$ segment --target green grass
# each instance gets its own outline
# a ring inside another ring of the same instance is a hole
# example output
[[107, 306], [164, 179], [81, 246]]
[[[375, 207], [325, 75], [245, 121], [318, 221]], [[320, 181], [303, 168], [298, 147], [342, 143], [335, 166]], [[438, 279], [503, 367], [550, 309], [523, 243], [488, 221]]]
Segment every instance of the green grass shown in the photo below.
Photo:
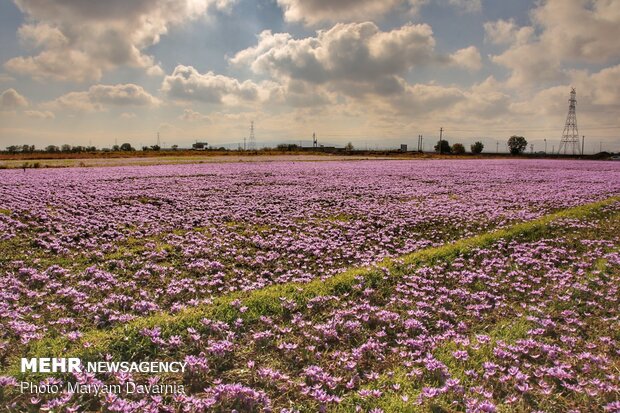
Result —
[[[383, 375], [371, 386], [365, 386], [366, 390], [382, 389], [383, 393], [380, 398], [364, 399], [356, 393], [349, 393], [338, 406], [332, 409], [333, 412], [340, 413], [355, 411], [356, 406], [362, 406], [365, 412], [377, 407], [387, 413], [452, 412], [456, 410], [448, 404], [454, 399], [450, 396], [443, 401], [441, 397], [433, 400], [431, 404], [414, 404], [423, 387], [442, 385], [437, 380], [416, 378], [409, 377], [404, 369], [398, 368], [393, 371]], [[433, 351], [433, 356], [446, 365], [449, 370], [451, 378], [459, 379], [463, 385], [470, 381], [464, 371], [471, 370], [482, 371], [482, 366], [485, 361], [492, 359], [492, 350], [499, 340], [512, 345], [518, 340], [526, 337], [528, 330], [533, 327], [527, 320], [521, 318], [513, 320], [502, 320], [493, 325], [479, 326], [470, 337], [471, 342], [476, 342], [475, 334], [484, 334], [490, 336], [490, 341], [480, 345], [478, 351], [469, 351], [469, 359], [465, 361], [460, 361], [454, 358], [452, 353], [460, 348], [454, 341], [445, 342]], [[458, 411], [464, 411], [464, 406], [459, 406]], [[403, 396], [407, 397], [406, 401]]]
[[[317, 279], [307, 284], [290, 283], [270, 286], [263, 289], [249, 292], [236, 292], [215, 299], [212, 304], [187, 309], [175, 314], [163, 312], [155, 315], [137, 319], [124, 325], [105, 330], [94, 329], [85, 332], [82, 338], [76, 342], [72, 342], [62, 337], [46, 338], [29, 343], [22, 353], [31, 357], [48, 357], [61, 354], [67, 357], [78, 357], [86, 361], [100, 358], [100, 354], [113, 354], [121, 360], [148, 359], [162, 356], [148, 338], [143, 337], [140, 331], [144, 328], [161, 327], [164, 336], [183, 333], [189, 327], [198, 327], [203, 317], [229, 322], [241, 317], [246, 323], [251, 324], [262, 316], [279, 316], [284, 311], [280, 302], [280, 297], [295, 300], [300, 307], [314, 297], [328, 295], [340, 295], [350, 292], [360, 276], [370, 285], [381, 285], [385, 274], [380, 267], [389, 268], [393, 277], [398, 277], [400, 268], [450, 261], [459, 255], [477, 248], [485, 248], [500, 239], [511, 239], [515, 238], [534, 239], [544, 235], [550, 223], [560, 218], [584, 218], [600, 212], [602, 208], [619, 201], [620, 197], [614, 197], [606, 200], [577, 207], [550, 214], [529, 222], [517, 224], [507, 228], [461, 240], [439, 247], [422, 250], [402, 257], [397, 260], [387, 259], [376, 266], [367, 268], [354, 268], [325, 280]], [[10, 363], [5, 373], [19, 377], [23, 376], [19, 371], [19, 361], [16, 356]], [[242, 313], [230, 304], [237, 299], [248, 309]], [[83, 347], [85, 342], [90, 343], [90, 347]]]

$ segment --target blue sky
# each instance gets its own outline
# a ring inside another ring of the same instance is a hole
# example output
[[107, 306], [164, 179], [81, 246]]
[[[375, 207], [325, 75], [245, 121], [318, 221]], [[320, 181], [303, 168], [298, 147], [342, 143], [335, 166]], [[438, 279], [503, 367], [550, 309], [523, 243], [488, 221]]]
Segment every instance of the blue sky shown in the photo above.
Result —
[[199, 139], [214, 144], [236, 146], [247, 135], [250, 121], [254, 120], [259, 144], [308, 141], [315, 131], [322, 143], [341, 145], [349, 141], [360, 146], [391, 147], [404, 142], [414, 146], [418, 134], [426, 135], [429, 147], [443, 125], [449, 140], [468, 144], [480, 138], [490, 147], [514, 134], [524, 135], [541, 151], [546, 138], [549, 145], [559, 144], [568, 106], [570, 87], [577, 87], [579, 131], [587, 137], [586, 152], [599, 149], [620, 150], [618, 112], [620, 105], [620, 43], [609, 40], [620, 38], [620, 0], [555, 0], [539, 1], [479, 0], [259, 0], [148, 0], [95, 2], [90, 0], [0, 0], [0, 146], [15, 144], [89, 144], [104, 147], [125, 140], [137, 146], [153, 144], [158, 131], [167, 145], [187, 146]]

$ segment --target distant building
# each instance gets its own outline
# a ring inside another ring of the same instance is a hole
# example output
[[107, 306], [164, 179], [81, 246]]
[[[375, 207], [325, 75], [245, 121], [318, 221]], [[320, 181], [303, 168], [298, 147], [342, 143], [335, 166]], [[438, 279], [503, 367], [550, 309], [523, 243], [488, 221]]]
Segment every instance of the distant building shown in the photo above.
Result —
[[401, 144], [400, 147], [400, 151], [403, 152], [407, 152], [408, 148], [407, 144]]
[[208, 149], [208, 143], [206, 142], [197, 142], [191, 145], [194, 150], [204, 150]]

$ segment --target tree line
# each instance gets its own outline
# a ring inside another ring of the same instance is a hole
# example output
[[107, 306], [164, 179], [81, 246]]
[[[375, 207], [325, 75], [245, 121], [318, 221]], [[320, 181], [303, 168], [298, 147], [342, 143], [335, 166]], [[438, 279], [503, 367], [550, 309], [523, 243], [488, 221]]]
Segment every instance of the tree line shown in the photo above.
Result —
[[[437, 142], [437, 143], [434, 147], [435, 152], [449, 154], [465, 154], [466, 150], [464, 145], [460, 143], [455, 143], [454, 145], [450, 145], [448, 140], [442, 140]], [[523, 153], [527, 147], [528, 143], [525, 137], [513, 135], [508, 140], [507, 144], [511, 154], [516, 155]], [[484, 143], [478, 141], [470, 146], [471, 154], [479, 154], [483, 152], [484, 148]]]

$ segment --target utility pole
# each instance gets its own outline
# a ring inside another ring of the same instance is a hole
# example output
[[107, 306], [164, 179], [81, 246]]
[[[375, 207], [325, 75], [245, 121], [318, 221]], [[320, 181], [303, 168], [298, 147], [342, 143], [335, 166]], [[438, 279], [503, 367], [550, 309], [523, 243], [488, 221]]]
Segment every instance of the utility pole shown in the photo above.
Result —
[[496, 141], [496, 154], [500, 153], [499, 152], [499, 141]]
[[545, 137], [544, 141], [545, 147], [545, 156], [547, 153], [547, 140]]
[[585, 135], [582, 135], [582, 148], [581, 152], [582, 156], [585, 155], [584, 149], [585, 141]]
[[246, 151], [246, 142], [247, 138], [245, 136], [243, 139], [244, 143], [243, 144], [243, 150]]
[[440, 127], [440, 131], [439, 146], [439, 153], [441, 156], [442, 152], [442, 141], [443, 127]]

